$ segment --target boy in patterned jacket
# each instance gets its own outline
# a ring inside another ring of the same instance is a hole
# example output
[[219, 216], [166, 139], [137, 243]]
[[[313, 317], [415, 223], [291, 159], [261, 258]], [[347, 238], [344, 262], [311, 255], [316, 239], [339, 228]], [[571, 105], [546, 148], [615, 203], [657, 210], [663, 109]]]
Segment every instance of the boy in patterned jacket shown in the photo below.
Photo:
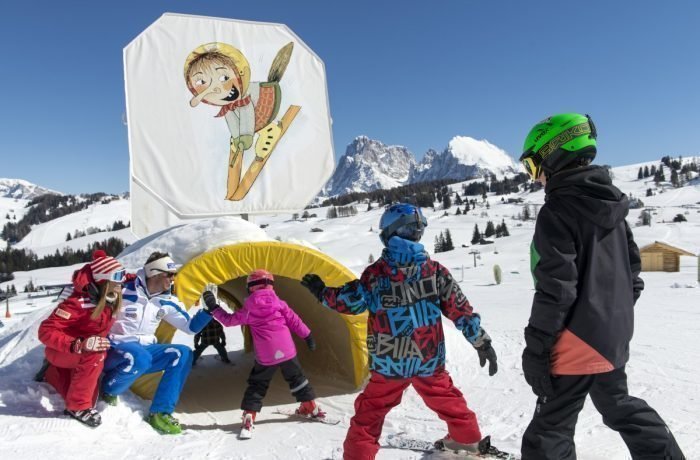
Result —
[[369, 352], [371, 377], [364, 390], [355, 401], [355, 411], [344, 444], [344, 460], [374, 459], [379, 447], [378, 442], [386, 414], [401, 401], [403, 392], [410, 384], [427, 404], [448, 425], [448, 434], [442, 441], [445, 448], [479, 454], [489, 451], [489, 437], [482, 439], [476, 416], [468, 407], [462, 394], [454, 385], [445, 367], [445, 347], [441, 316], [447, 316], [477, 351], [481, 366], [489, 362], [489, 376], [497, 372], [496, 355], [489, 336], [480, 325], [480, 316], [475, 312], [447, 269], [430, 258], [419, 241], [428, 222], [418, 208], [409, 204], [394, 204], [386, 210], [380, 221], [381, 239], [385, 247], [381, 257], [364, 271], [360, 279], [335, 288], [326, 286], [318, 275], [306, 274], [301, 283], [327, 307], [343, 314], [359, 315], [368, 310], [367, 343]]

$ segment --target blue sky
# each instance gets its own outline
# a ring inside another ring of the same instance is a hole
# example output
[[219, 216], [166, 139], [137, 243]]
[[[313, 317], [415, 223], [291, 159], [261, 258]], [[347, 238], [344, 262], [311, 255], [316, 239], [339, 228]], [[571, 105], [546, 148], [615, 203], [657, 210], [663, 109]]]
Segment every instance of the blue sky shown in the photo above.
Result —
[[41, 1], [4, 2], [0, 19], [0, 84], [3, 102], [0, 106], [0, 177], [18, 177], [67, 193], [128, 191], [128, 134], [121, 120], [125, 109], [121, 49], [164, 12], [171, 12], [285, 23], [325, 61], [337, 157], [354, 137], [364, 134], [388, 144], [404, 144], [420, 158], [428, 148], [443, 149], [455, 134], [487, 139], [517, 158], [525, 136], [532, 125], [552, 113], [575, 111], [591, 114], [599, 130], [599, 162], [620, 165], [657, 159], [664, 155], [699, 155], [700, 97], [700, 3], [692, 1], [586, 1], [582, 2], [475, 0], [443, 1], [247, 1]]

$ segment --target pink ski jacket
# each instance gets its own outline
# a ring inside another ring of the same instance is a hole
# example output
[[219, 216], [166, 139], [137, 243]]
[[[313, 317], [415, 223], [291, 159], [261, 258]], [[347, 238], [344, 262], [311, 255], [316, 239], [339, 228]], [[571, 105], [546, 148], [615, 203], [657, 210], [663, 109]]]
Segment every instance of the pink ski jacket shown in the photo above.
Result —
[[277, 364], [294, 358], [297, 352], [291, 335], [291, 331], [301, 338], [307, 338], [310, 334], [310, 330], [293, 310], [270, 289], [260, 289], [250, 294], [242, 308], [234, 313], [229, 313], [220, 308], [213, 312], [213, 316], [223, 325], [229, 327], [233, 326], [246, 325], [250, 327], [255, 350], [256, 362], [268, 366]]

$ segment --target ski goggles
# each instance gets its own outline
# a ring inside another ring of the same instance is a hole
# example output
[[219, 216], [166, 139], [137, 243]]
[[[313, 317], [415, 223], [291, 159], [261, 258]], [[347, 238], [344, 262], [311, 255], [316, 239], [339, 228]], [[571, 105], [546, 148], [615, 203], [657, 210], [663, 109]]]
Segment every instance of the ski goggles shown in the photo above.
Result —
[[532, 151], [528, 151], [521, 156], [520, 161], [529, 177], [534, 181], [537, 180], [540, 175], [541, 171], [540, 165], [535, 161], [534, 154]]
[[126, 276], [126, 271], [125, 269], [121, 269], [108, 274], [107, 278], [103, 278], [107, 281], [118, 283], [122, 284], [125, 280]]

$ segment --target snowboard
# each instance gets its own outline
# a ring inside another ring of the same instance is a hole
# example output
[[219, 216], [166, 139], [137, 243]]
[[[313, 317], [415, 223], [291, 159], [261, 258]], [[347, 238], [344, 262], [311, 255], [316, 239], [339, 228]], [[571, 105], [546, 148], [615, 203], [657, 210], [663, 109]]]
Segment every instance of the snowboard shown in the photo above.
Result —
[[328, 417], [327, 415], [323, 417], [314, 417], [296, 413], [295, 409], [276, 409], [275, 412], [277, 414], [284, 415], [292, 418], [296, 418], [309, 421], [322, 423], [330, 425], [336, 425], [340, 423], [340, 420]]
[[488, 447], [483, 453], [467, 453], [463, 451], [455, 451], [445, 448], [441, 440], [434, 442], [427, 441], [410, 437], [404, 433], [389, 434], [386, 439], [388, 447], [410, 450], [427, 453], [436, 452], [450, 452], [459, 455], [459, 459], [470, 460], [518, 460], [518, 456], [500, 450], [490, 445], [490, 437], [485, 438], [485, 442]]

